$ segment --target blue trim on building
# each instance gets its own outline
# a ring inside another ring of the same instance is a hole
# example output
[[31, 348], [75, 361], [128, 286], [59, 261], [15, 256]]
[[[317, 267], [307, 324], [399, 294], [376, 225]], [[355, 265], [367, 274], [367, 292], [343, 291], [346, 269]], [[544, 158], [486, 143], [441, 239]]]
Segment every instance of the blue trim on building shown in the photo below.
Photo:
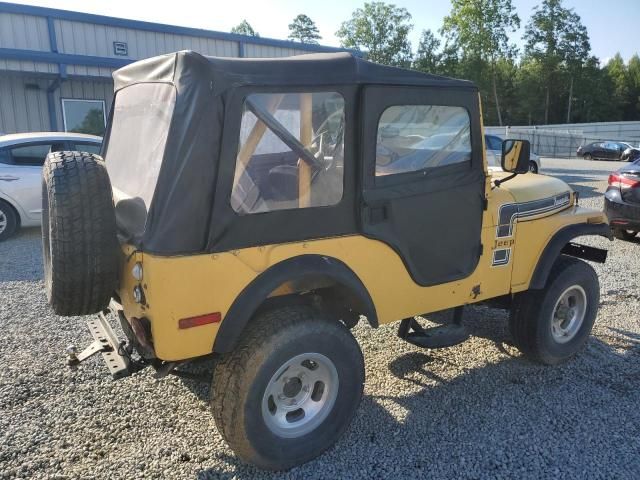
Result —
[[119, 68], [134, 62], [136, 60], [93, 56], [85, 55], [65, 54], [53, 52], [4, 48], [0, 48], [0, 58], [11, 60], [41, 62], [68, 65], [76, 65], [100, 67], [115, 68]]
[[327, 46], [307, 44], [297, 42], [236, 34], [195, 28], [177, 26], [99, 15], [27, 5], [22, 5], [4, 2], [0, 2], [0, 13], [9, 13], [29, 15], [81, 22], [98, 24], [116, 27], [156, 32], [209, 38], [214, 39], [286, 48], [317, 52], [327, 52], [350, 51], [358, 56], [363, 54], [356, 50]]
[[58, 52], [57, 42], [55, 30], [55, 25], [54, 21], [52, 17], [48, 16], [47, 19], [48, 34], [49, 38], [50, 46], [50, 50], [53, 52]]

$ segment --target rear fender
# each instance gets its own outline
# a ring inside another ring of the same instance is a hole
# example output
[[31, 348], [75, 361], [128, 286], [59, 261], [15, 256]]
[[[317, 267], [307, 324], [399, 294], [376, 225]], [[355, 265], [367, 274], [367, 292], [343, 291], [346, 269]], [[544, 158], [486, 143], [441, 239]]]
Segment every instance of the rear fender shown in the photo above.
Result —
[[[271, 307], [279, 303], [269, 296], [285, 284], [315, 284], [314, 279], [329, 279], [334, 286], [328, 290], [327, 301], [334, 302], [336, 297], [335, 292], [340, 292], [340, 296], [348, 307], [358, 314], [366, 316], [372, 327], [378, 327], [378, 322], [375, 307], [367, 290], [356, 274], [344, 263], [334, 258], [321, 255], [301, 255], [278, 263], [259, 275], [240, 293], [223, 319], [213, 345], [213, 352], [224, 353], [232, 351], [250, 320], [265, 304]], [[295, 295], [289, 295], [293, 298], [284, 298], [283, 301], [295, 301]]]

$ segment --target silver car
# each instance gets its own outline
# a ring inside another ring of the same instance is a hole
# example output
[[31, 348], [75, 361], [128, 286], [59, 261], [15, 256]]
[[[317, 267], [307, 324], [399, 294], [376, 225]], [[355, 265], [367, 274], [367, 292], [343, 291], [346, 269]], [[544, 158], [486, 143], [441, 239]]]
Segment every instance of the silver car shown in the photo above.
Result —
[[[502, 145], [502, 139], [495, 135], [485, 134], [485, 140], [487, 155], [487, 159], [489, 168], [501, 169]], [[538, 173], [541, 168], [541, 164], [540, 157], [534, 153], [530, 152], [529, 171], [533, 173]]]
[[19, 227], [37, 226], [41, 224], [41, 171], [45, 158], [49, 152], [68, 150], [75, 150], [86, 151], [90, 153], [99, 153], [102, 141], [102, 137], [75, 133], [47, 132], [11, 134], [0, 136], [0, 241], [4, 240], [16, 232]]

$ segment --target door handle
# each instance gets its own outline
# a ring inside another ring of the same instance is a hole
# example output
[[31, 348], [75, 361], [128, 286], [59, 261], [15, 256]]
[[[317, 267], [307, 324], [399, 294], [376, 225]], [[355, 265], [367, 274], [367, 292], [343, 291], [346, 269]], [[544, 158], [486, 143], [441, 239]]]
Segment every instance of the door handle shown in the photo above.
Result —
[[0, 175], [0, 180], [7, 181], [15, 181], [20, 179], [20, 177], [16, 177], [11, 175]]

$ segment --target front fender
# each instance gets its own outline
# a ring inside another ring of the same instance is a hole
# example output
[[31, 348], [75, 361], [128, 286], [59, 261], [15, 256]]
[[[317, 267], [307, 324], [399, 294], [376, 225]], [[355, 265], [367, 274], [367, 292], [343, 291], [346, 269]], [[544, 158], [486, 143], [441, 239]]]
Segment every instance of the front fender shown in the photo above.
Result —
[[529, 289], [542, 289], [546, 284], [550, 272], [553, 265], [561, 253], [566, 253], [564, 250], [571, 240], [577, 237], [591, 235], [602, 236], [612, 240], [612, 233], [609, 225], [605, 223], [597, 224], [581, 223], [567, 226], [557, 231], [547, 244], [537, 264], [530, 282]]

